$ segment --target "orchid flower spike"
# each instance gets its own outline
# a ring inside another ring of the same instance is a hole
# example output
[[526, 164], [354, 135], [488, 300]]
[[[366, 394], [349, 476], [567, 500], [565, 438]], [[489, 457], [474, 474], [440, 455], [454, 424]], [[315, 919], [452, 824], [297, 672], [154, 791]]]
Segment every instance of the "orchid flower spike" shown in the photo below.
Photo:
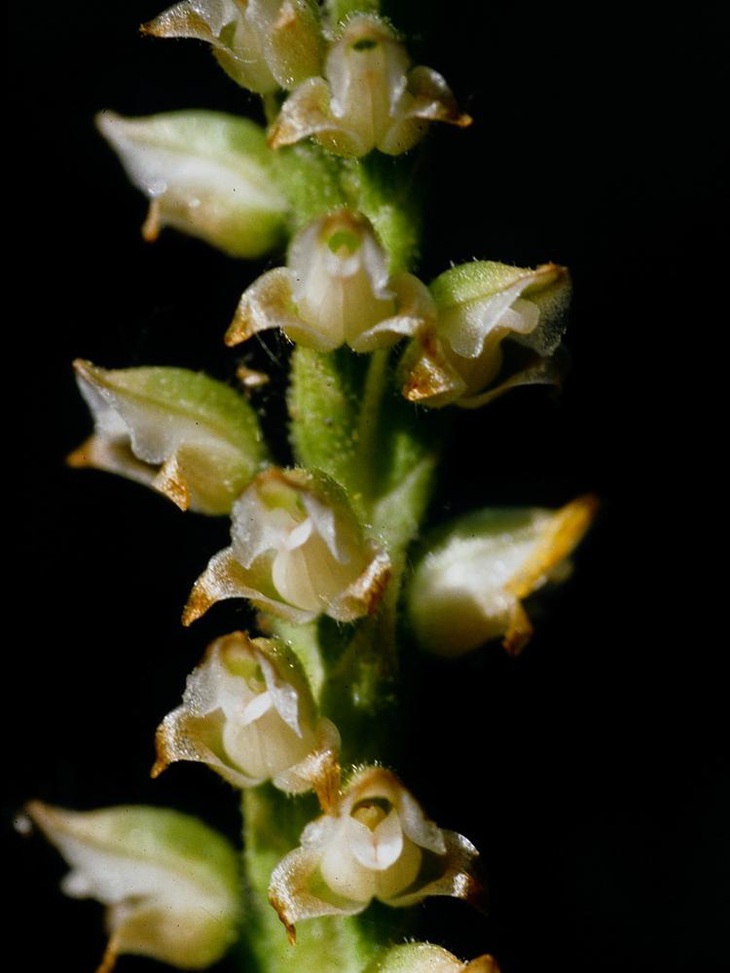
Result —
[[435, 308], [427, 287], [413, 275], [407, 272], [389, 273], [387, 256], [369, 219], [361, 213], [341, 207], [309, 223], [293, 238], [288, 253], [287, 265], [264, 273], [244, 292], [226, 336], [226, 344], [233, 346], [266, 329], [279, 328], [293, 341], [318, 351], [329, 351], [346, 344], [360, 353], [394, 345], [403, 337], [413, 335], [435, 316]]
[[452, 896], [479, 904], [482, 888], [472, 869], [479, 853], [463, 835], [441, 829], [426, 817], [419, 804], [392, 772], [373, 766], [358, 770], [332, 811], [311, 822], [302, 833], [300, 846], [285, 856], [273, 872], [269, 888], [269, 898], [293, 940], [297, 921], [328, 915], [359, 915], [375, 898], [393, 907], [410, 906], [432, 895]]
[[356, 14], [346, 21], [328, 51], [322, 76], [308, 78], [291, 92], [269, 132], [269, 144], [276, 149], [311, 137], [329, 152], [348, 157], [361, 157], [376, 149], [388, 155], [399, 155], [410, 149], [423, 138], [431, 122], [440, 121], [463, 127], [471, 124], [471, 118], [459, 110], [452, 92], [443, 77], [431, 68], [422, 66], [412, 67], [405, 47], [389, 24], [377, 15]]
[[231, 545], [214, 556], [194, 585], [183, 615], [183, 623], [189, 625], [215, 603], [226, 598], [246, 598], [259, 609], [296, 623], [307, 622], [323, 614], [343, 623], [375, 612], [390, 576], [390, 561], [385, 551], [368, 538], [344, 494], [335, 481], [321, 473], [298, 468], [290, 469], [270, 468], [257, 475], [234, 504], [232, 514]]
[[282, 641], [250, 637], [239, 630], [211, 642], [201, 663], [188, 677], [182, 705], [168, 714], [158, 728], [156, 737], [157, 757], [152, 776], [156, 777], [174, 761], [198, 761], [206, 764], [236, 788], [249, 788], [271, 780], [276, 787], [290, 794], [316, 790], [324, 807], [329, 804], [339, 785], [339, 734], [334, 724], [318, 715], [307, 677], [297, 656]]

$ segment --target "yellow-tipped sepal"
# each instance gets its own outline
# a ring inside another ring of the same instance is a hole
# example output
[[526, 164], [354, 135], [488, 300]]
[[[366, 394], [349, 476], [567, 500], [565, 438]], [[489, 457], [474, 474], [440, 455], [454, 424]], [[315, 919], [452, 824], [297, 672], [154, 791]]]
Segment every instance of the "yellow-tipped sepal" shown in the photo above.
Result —
[[571, 555], [592, 523], [597, 510], [597, 499], [592, 496], [582, 496], [557, 510], [538, 508], [485, 509], [473, 512], [445, 526], [426, 544], [408, 583], [407, 610], [413, 633], [422, 648], [437, 655], [458, 656], [494, 639], [501, 639], [506, 650], [513, 654], [519, 653], [532, 636], [533, 628], [523, 604], [524, 600], [545, 586], [565, 580], [571, 571]]

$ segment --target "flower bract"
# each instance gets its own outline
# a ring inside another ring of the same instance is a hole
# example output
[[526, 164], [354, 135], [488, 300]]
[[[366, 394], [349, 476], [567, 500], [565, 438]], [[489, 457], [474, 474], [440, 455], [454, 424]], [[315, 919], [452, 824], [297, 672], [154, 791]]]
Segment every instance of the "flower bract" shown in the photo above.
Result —
[[391, 947], [377, 957], [363, 973], [500, 973], [500, 968], [495, 958], [489, 954], [485, 954], [469, 962], [463, 961], [441, 946], [427, 942], [411, 942]]

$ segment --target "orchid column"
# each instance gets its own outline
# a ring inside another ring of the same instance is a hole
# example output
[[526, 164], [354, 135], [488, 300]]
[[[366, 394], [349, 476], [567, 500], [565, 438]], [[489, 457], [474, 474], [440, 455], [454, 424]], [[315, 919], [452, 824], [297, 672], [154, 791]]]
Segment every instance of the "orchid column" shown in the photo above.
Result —
[[[94, 434], [70, 456], [71, 465], [100, 467], [154, 488], [184, 509], [230, 520], [230, 545], [210, 553], [181, 608], [181, 624], [191, 627], [218, 602], [239, 598], [252, 609], [252, 630], [221, 633], [202, 653], [178, 707], [159, 721], [153, 777], [177, 761], [203, 762], [241, 795], [243, 829], [237, 895], [229, 847], [208, 861], [199, 848], [191, 866], [191, 844], [207, 842], [196, 821], [161, 819], [153, 809], [108, 809], [100, 819], [31, 802], [27, 814], [76, 868], [70, 894], [93, 895], [109, 906], [110, 944], [99, 971], [108, 972], [121, 952], [143, 953], [184, 969], [204, 969], [239, 941], [249, 973], [462, 973], [494, 973], [497, 962], [487, 953], [467, 963], [436, 943], [418, 942], [413, 907], [428, 896], [449, 896], [482, 910], [485, 883], [470, 839], [431, 820], [406, 772], [402, 701], [415, 690], [401, 681], [403, 647], [452, 657], [496, 638], [514, 655], [530, 638], [527, 597], [567, 576], [572, 552], [592, 520], [596, 502], [589, 496], [571, 500], [558, 510], [482, 510], [450, 524], [431, 524], [429, 504], [439, 475], [443, 441], [462, 409], [478, 409], [520, 384], [557, 383], [571, 280], [566, 269], [549, 262], [522, 269], [483, 259], [450, 267], [428, 284], [418, 277], [418, 256], [429, 227], [417, 192], [419, 146], [434, 121], [466, 128], [470, 123], [441, 74], [411, 62], [406, 41], [373, 0], [321, 4], [300, 0], [183, 0], [142, 28], [149, 36], [203, 40], [232, 81], [260, 96], [262, 123], [212, 112], [182, 111], [133, 120], [105, 112], [98, 126], [151, 206], [142, 233], [154, 241], [166, 227], [192, 234], [242, 260], [269, 255], [275, 265], [245, 288], [220, 338], [238, 354], [276, 330], [287, 342], [285, 462], [267, 442], [257, 407], [257, 391], [270, 377], [240, 365], [240, 389], [183, 368], [107, 369], [86, 360], [75, 363], [79, 388], [93, 415]], [[159, 914], [187, 926], [191, 941], [182, 951]], [[184, 895], [170, 894], [170, 881], [194, 868]], [[137, 881], [129, 861], [147, 875], [153, 849], [154, 880]], [[192, 921], [201, 909], [216, 921]]]

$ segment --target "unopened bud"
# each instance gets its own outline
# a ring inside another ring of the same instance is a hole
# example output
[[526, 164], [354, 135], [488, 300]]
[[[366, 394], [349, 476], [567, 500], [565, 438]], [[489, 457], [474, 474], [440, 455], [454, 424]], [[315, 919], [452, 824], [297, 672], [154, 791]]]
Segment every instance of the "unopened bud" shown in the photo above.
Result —
[[206, 111], [180, 111], [128, 119], [107, 110], [97, 116], [98, 128], [116, 152], [130, 180], [151, 202], [143, 233], [146, 240], [154, 241], [165, 226], [200, 239], [234, 257], [253, 259], [265, 255], [284, 241], [289, 205], [285, 192], [274, 176], [271, 160], [262, 129], [252, 121], [223, 113]]
[[160, 491], [181, 508], [212, 515], [229, 513], [234, 500], [265, 460], [265, 448], [256, 412], [242, 396], [230, 387], [201, 373], [173, 367], [142, 367], [108, 370], [79, 359], [74, 363], [79, 389], [92, 413], [96, 431], [67, 458], [70, 466], [89, 467], [115, 473]]
[[94, 898], [106, 906], [106, 923], [110, 939], [98, 973], [110, 973], [120, 954], [134, 954], [148, 957], [187, 970], [201, 970], [220, 960], [237, 938], [241, 896], [237, 853], [222, 836], [193, 817], [165, 808], [125, 805], [90, 811], [72, 811], [31, 800], [24, 812], [64, 857], [71, 869], [62, 882], [63, 892], [74, 898]]
[[597, 509], [597, 500], [592, 496], [583, 496], [555, 511], [542, 508], [487, 509], [473, 512], [442, 528], [423, 552], [408, 583], [408, 614], [416, 639], [422, 648], [437, 655], [457, 656], [495, 639], [502, 639], [504, 648], [512, 654], [519, 653], [532, 635], [532, 626], [522, 601], [547, 584], [564, 581], [571, 572], [570, 556], [592, 523]]

